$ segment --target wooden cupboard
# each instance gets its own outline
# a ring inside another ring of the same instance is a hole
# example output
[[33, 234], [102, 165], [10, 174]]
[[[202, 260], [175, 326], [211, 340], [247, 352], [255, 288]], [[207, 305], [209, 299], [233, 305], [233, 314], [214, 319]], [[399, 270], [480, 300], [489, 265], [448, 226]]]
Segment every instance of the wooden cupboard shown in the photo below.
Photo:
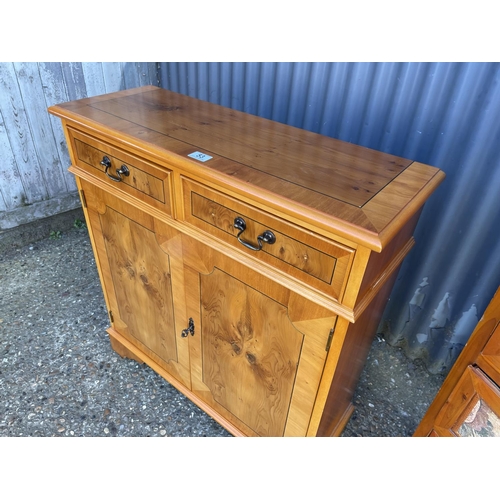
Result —
[[374, 334], [399, 267], [414, 243], [412, 234], [425, 201], [445, 176], [435, 168], [333, 139], [150, 86], [69, 102], [48, 109], [61, 118], [88, 226], [111, 323], [108, 331], [113, 348], [121, 355], [145, 362], [236, 436], [339, 436], [353, 410], [351, 399]]
[[464, 348], [451, 369], [437, 395], [414, 433], [414, 437], [500, 437], [500, 288], [499, 288]]

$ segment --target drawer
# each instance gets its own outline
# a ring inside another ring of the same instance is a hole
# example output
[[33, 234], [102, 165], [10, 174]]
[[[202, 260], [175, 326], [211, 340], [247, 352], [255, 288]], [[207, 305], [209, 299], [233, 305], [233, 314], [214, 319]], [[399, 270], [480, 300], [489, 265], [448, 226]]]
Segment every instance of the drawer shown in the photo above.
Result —
[[354, 254], [354, 249], [332, 241], [272, 215], [182, 176], [184, 212], [184, 221], [268, 264], [324, 292], [330, 297], [340, 301], [346, 285]]
[[171, 195], [171, 172], [167, 169], [156, 165], [152, 163], [74, 129], [68, 128], [70, 139], [73, 149], [76, 162], [78, 167], [108, 183], [118, 190], [126, 192], [134, 197], [155, 207], [172, 216]]

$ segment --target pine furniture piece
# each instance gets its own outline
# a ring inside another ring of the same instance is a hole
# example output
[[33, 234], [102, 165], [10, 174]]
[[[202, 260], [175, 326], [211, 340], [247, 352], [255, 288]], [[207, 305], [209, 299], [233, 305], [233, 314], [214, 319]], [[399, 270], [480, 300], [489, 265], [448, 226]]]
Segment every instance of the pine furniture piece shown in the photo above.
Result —
[[361, 147], [151, 86], [70, 102], [49, 108], [62, 122], [90, 234], [111, 323], [108, 331], [112, 346], [120, 355], [146, 363], [234, 435], [257, 436], [339, 436], [353, 411], [352, 396], [399, 266], [415, 242], [412, 235], [423, 205], [445, 175], [436, 168]]
[[500, 436], [500, 288], [499, 288], [447, 376], [443, 384], [414, 433], [414, 437], [487, 437]]

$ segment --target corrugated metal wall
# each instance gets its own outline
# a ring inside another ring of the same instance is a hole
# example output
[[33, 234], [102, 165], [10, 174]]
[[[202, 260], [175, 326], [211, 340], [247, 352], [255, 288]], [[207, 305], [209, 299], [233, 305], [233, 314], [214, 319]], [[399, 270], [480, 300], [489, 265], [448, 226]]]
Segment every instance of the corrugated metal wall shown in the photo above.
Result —
[[67, 171], [70, 162], [60, 121], [47, 113], [47, 106], [66, 101], [148, 84], [158, 85], [157, 63], [112, 63], [88, 62], [84, 63], [58, 62], [46, 63], [0, 62], [0, 231], [78, 207], [80, 203], [74, 179]]
[[389, 343], [404, 347], [409, 357], [423, 359], [430, 372], [446, 372], [454, 362], [500, 283], [500, 239], [498, 235], [500, 214], [500, 63], [160, 63], [161, 85], [165, 88], [347, 141], [440, 167], [448, 176], [427, 204], [416, 231], [417, 244], [404, 262], [380, 328]]

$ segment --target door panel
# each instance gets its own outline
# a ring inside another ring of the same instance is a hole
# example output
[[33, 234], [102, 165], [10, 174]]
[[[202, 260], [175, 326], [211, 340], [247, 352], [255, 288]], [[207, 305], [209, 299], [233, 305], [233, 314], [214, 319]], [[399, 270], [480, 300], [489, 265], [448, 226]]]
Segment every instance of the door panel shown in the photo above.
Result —
[[128, 332], [150, 349], [166, 362], [178, 360], [175, 334], [169, 257], [159, 248], [153, 233], [113, 209], [108, 209], [105, 214], [100, 216], [101, 225], [117, 302], [119, 318], [128, 326]]
[[[175, 240], [175, 234], [162, 234], [159, 243], [154, 227], [163, 227], [150, 216], [145, 217], [135, 208], [87, 183], [82, 182], [87, 202], [87, 211], [104, 288], [113, 319], [113, 328], [187, 386], [191, 385], [189, 370], [189, 347], [186, 339], [181, 338], [175, 323], [173, 292], [174, 285], [172, 267], [175, 267], [175, 276], [178, 276], [178, 259], [171, 257], [167, 250], [171, 240]], [[183, 286], [182, 282], [176, 288], [181, 292]]]
[[216, 268], [209, 276], [201, 276], [202, 332], [203, 379], [210, 389], [215, 401], [244, 422], [258, 434], [272, 436], [283, 435], [304, 336], [294, 328], [288, 317], [286, 308], [280, 304]]

